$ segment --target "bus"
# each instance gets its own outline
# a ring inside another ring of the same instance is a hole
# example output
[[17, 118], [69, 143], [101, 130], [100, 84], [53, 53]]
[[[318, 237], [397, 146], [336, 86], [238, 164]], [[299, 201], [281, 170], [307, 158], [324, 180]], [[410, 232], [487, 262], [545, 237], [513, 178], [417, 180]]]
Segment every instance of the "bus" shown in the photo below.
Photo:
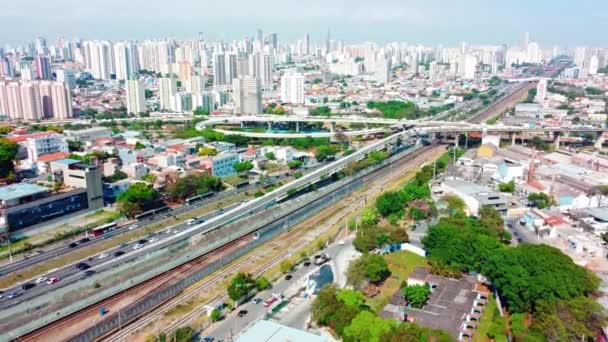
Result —
[[135, 215], [134, 217], [136, 220], [141, 221], [146, 220], [153, 217], [155, 213], [155, 210], [151, 210]]
[[211, 197], [216, 193], [212, 191], [203, 194], [190, 197], [185, 200], [186, 205], [190, 205], [201, 200]]
[[91, 232], [94, 237], [100, 236], [109, 232], [115, 230], [119, 227], [118, 226], [116, 222], [112, 222], [107, 224], [91, 229], [93, 230]]

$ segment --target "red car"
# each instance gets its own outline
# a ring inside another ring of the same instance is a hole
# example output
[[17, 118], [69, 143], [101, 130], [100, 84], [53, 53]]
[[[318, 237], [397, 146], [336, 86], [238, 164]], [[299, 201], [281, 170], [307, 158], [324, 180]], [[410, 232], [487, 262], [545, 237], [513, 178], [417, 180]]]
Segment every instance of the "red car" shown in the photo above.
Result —
[[58, 278], [52, 277], [54, 278], [51, 278], [47, 280], [47, 284], [49, 284], [49, 285], [57, 283], [60, 279]]
[[264, 306], [268, 307], [278, 299], [273, 295], [271, 297], [267, 299], [264, 303]]

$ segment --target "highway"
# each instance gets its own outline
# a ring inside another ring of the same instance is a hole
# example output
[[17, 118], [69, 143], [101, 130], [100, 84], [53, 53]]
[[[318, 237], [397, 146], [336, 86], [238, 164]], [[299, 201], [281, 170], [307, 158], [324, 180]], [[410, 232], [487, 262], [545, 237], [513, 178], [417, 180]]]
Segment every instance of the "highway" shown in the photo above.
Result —
[[[251, 184], [245, 187], [221, 192], [210, 198], [195, 203], [191, 205], [184, 205], [169, 212], [154, 216], [153, 218], [124, 226], [119, 229], [109, 232], [99, 237], [88, 236], [89, 241], [80, 239], [74, 247], [70, 247], [71, 241], [48, 250], [40, 249], [36, 250], [35, 254], [18, 260], [11, 263], [0, 266], [0, 276], [14, 272], [50, 259], [56, 258], [60, 256], [86, 247], [90, 247], [106, 239], [123, 234], [129, 231], [129, 228], [138, 227], [135, 229], [141, 229], [147, 226], [158, 222], [169, 217], [185, 213], [192, 210], [214, 203], [226, 198], [248, 191], [257, 189], [262, 186], [258, 184]], [[270, 178], [273, 183], [283, 178], [276, 178]]]
[[[0, 299], [0, 310], [4, 309], [61, 287], [78, 281], [86, 277], [84, 272], [88, 271], [101, 272], [112, 267], [111, 261], [120, 255], [124, 255], [135, 252], [134, 247], [139, 244], [143, 248], [146, 244], [165, 240], [182, 230], [190, 226], [185, 222], [167, 228], [163, 230], [136, 241], [125, 243], [76, 263], [74, 263], [47, 273], [40, 276], [47, 279], [58, 278], [58, 282], [54, 284], [46, 284], [45, 281], [39, 284], [36, 284], [36, 279], [33, 279], [8, 289], [4, 290], [3, 298]], [[201, 216], [200, 219], [207, 220], [222, 214], [224, 210], [229, 210], [237, 207], [242, 204], [236, 203], [221, 209], [216, 210], [206, 215]], [[32, 288], [25, 290], [22, 286], [27, 283], [36, 285]], [[77, 264], [85, 263], [89, 268], [85, 269], [78, 269]], [[19, 295], [14, 298], [8, 298], [15, 293]]]

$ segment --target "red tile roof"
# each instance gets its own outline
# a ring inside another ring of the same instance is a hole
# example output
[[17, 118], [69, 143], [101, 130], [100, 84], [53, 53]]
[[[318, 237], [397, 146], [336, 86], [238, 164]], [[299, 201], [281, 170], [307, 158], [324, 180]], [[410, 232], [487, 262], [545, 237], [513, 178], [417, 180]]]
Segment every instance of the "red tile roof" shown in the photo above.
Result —
[[70, 154], [66, 152], [58, 152], [54, 153], [43, 155], [38, 158], [38, 162], [49, 162], [62, 159], [67, 158]]
[[14, 142], [21, 142], [26, 140], [30, 138], [39, 138], [58, 134], [58, 133], [51, 131], [48, 131], [44, 132], [37, 132], [29, 134], [14, 136], [8, 137], [8, 139]]

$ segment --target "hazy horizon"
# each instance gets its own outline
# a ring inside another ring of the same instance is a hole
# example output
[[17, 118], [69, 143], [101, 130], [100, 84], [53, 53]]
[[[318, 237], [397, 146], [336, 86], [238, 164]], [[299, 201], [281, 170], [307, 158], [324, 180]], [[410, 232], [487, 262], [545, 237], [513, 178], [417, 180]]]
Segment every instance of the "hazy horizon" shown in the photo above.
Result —
[[608, 29], [608, 2], [581, 0], [574, 3], [568, 0], [556, 0], [547, 5], [519, 0], [493, 4], [479, 0], [466, 0], [458, 2], [441, 0], [430, 0], [424, 3], [407, 0], [377, 0], [372, 2], [359, 0], [310, 0], [306, 2], [290, 0], [267, 0], [254, 2], [241, 0], [206, 3], [187, 0], [108, 0], [96, 3], [71, 0], [24, 0], [4, 4], [0, 16], [0, 46], [7, 44], [15, 46], [42, 36], [52, 42], [56, 37], [112, 40], [174, 37], [180, 39], [197, 37], [198, 32], [203, 32], [206, 39], [213, 40], [220, 38], [231, 40], [254, 35], [256, 29], [278, 33], [280, 42], [292, 42], [309, 32], [312, 42], [323, 42], [330, 28], [333, 38], [351, 42], [374, 41], [380, 43], [400, 41], [416, 44], [436, 44], [453, 45], [463, 40], [473, 44], [517, 44], [522, 41], [524, 32], [530, 32], [531, 39], [546, 47], [557, 44], [563, 46], [586, 45], [603, 46], [605, 41], [602, 36]]

